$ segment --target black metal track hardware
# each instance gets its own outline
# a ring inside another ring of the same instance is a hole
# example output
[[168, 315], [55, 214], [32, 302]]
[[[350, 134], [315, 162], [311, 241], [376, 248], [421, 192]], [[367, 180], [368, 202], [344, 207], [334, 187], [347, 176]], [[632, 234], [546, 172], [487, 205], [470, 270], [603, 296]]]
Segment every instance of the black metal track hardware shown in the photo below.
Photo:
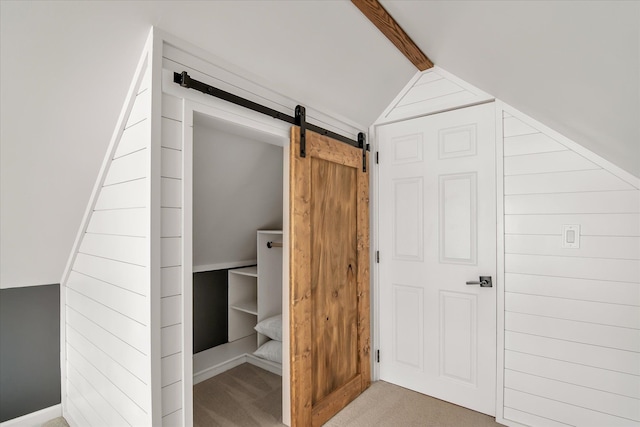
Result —
[[360, 132], [359, 134], [358, 132], [358, 147], [362, 149], [363, 165], [363, 172], [367, 172], [366, 163], [367, 157], [366, 153], [368, 149], [369, 145], [366, 142], [366, 137], [364, 133]]
[[306, 108], [300, 105], [296, 105], [295, 112], [296, 125], [300, 127], [300, 157], [306, 157]]
[[[185, 88], [193, 89], [201, 92], [232, 103], [289, 123], [295, 125], [299, 125], [297, 121], [297, 112], [300, 107], [305, 118], [304, 125], [304, 129], [312, 131], [350, 145], [360, 148], [358, 141], [349, 138], [328, 130], [316, 125], [306, 122], [306, 115], [302, 106], [296, 106], [296, 117], [291, 116], [257, 103], [201, 82], [191, 78], [185, 70], [181, 73], [174, 72], [174, 82]], [[301, 144], [304, 139], [301, 126]]]

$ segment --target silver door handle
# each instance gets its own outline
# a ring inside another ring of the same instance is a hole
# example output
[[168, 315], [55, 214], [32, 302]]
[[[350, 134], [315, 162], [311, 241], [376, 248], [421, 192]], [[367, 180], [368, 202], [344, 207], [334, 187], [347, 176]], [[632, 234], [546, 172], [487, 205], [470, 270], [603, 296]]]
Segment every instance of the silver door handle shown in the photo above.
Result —
[[480, 276], [478, 281], [468, 281], [467, 280], [466, 285], [480, 285], [480, 287], [492, 287], [492, 280], [491, 276]]

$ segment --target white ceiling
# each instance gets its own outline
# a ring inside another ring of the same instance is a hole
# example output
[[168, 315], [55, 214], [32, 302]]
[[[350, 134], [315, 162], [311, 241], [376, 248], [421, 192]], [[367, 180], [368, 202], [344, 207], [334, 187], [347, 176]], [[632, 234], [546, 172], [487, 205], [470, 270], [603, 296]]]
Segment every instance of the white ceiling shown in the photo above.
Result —
[[[343, 116], [365, 127], [372, 123], [415, 73], [414, 67], [347, 1], [38, 1], [0, 1], [0, 244], [0, 287], [59, 282], [60, 277], [149, 29], [153, 24], [273, 83], [273, 88], [302, 103]], [[383, 1], [384, 5], [435, 63], [557, 130], [632, 173], [640, 176], [640, 2]]]

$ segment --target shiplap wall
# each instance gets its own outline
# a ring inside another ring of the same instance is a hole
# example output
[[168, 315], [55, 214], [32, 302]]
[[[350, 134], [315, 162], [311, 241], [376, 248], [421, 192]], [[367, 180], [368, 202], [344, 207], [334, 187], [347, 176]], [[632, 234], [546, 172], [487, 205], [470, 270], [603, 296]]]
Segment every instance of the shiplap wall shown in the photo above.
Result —
[[[531, 426], [640, 426], [640, 193], [636, 187], [569, 148], [547, 132], [540, 132], [533, 121], [515, 117], [505, 112], [503, 118], [504, 156], [505, 340], [504, 363], [504, 419]], [[562, 249], [562, 225], [580, 224], [580, 249]]]
[[174, 427], [183, 425], [182, 394], [183, 369], [182, 304], [182, 251], [181, 247], [182, 231], [182, 128], [183, 115], [181, 99], [163, 93], [161, 123], [162, 127], [161, 148], [161, 365], [162, 409], [163, 425]]
[[112, 143], [109, 160], [103, 170], [102, 184], [94, 194], [93, 208], [88, 214], [85, 231], [80, 237], [63, 285], [64, 335], [64, 351], [63, 382], [65, 415], [74, 424], [85, 426], [152, 425], [150, 290], [149, 188], [151, 100], [150, 69], [146, 60], [137, 87], [131, 97], [132, 106], [121, 136]]
[[476, 104], [493, 100], [492, 96], [468, 84], [437, 66], [427, 71], [417, 74], [382, 114], [377, 120], [375, 124], [381, 124], [429, 114], [454, 108]]

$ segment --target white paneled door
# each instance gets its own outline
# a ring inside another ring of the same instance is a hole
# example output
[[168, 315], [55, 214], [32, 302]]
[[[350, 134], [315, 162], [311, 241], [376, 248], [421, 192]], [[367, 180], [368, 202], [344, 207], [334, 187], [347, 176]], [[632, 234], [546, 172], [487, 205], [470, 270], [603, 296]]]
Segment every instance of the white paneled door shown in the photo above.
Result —
[[380, 314], [380, 376], [383, 380], [487, 414], [495, 415], [496, 375], [496, 288], [466, 282], [480, 282], [479, 276], [496, 277], [496, 212], [495, 121], [494, 106], [490, 103], [378, 127], [379, 157]]

